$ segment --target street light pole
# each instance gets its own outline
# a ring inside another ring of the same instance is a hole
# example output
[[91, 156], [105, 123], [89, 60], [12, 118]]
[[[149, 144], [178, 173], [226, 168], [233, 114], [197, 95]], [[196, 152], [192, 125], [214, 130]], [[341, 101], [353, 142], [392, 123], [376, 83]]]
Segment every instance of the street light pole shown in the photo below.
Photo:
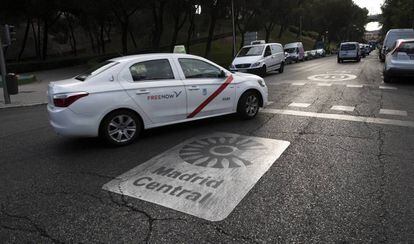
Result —
[[231, 1], [232, 20], [232, 24], [233, 40], [233, 45], [232, 56], [235, 57], [236, 53], [236, 35], [235, 22], [234, 5], [234, 0]]
[[6, 80], [6, 70], [5, 59], [3, 51], [3, 45], [0, 37], [0, 68], [2, 80], [3, 90], [5, 104], [9, 104], [11, 103], [10, 96], [8, 92], [8, 90]]

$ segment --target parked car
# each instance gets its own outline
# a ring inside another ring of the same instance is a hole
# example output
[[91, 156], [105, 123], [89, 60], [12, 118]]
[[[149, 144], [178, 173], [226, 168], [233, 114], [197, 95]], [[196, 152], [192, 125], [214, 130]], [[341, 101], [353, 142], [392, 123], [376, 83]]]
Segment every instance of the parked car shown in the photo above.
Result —
[[313, 60], [313, 58], [317, 58], [317, 51], [316, 50], [312, 50], [308, 52], [310, 52], [310, 56]]
[[367, 52], [365, 48], [365, 45], [360, 43], [359, 46], [360, 51], [362, 59], [363, 58], [365, 58], [367, 54]]
[[305, 51], [304, 54], [304, 60], [311, 60], [312, 59], [310, 51]]
[[319, 57], [325, 57], [326, 55], [326, 51], [323, 49], [316, 49], [316, 56]]
[[140, 133], [144, 129], [228, 114], [237, 113], [245, 119], [250, 119], [256, 116], [260, 107], [266, 106], [268, 102], [268, 89], [263, 79], [255, 75], [239, 73], [233, 74], [209, 60], [196, 56], [184, 54], [146, 54], [142, 55], [126, 56], [109, 60], [88, 71], [70, 79], [50, 83], [48, 89], [48, 103], [47, 108], [51, 125], [58, 134], [66, 136], [94, 137], [99, 136], [111, 144], [119, 146], [131, 143]]
[[414, 29], [392, 29], [388, 31], [386, 35], [380, 52], [379, 55], [380, 60], [383, 62], [385, 61], [385, 58], [388, 52], [390, 52], [392, 49], [393, 44], [399, 39], [405, 39], [414, 38]]
[[393, 46], [391, 51], [387, 53], [384, 66], [383, 77], [384, 82], [391, 82], [393, 78], [402, 77], [414, 77], [414, 38], [412, 39], [401, 39], [397, 40]]
[[359, 62], [360, 62], [361, 58], [361, 56], [359, 44], [358, 42], [344, 42], [346, 43], [341, 43], [340, 46], [337, 59], [338, 63], [341, 63], [346, 60], [353, 60]]
[[286, 62], [293, 62], [304, 61], [304, 52], [305, 54], [304, 48], [302, 42], [296, 42], [294, 43], [290, 43], [285, 45], [284, 48], [285, 53], [287, 53]]
[[276, 43], [268, 43], [266, 44], [262, 44], [245, 46], [240, 50], [230, 66], [230, 70], [233, 71], [243, 72], [257, 74], [263, 76], [267, 73], [271, 71], [278, 71], [283, 74], [285, 62], [285, 55], [282, 44]]

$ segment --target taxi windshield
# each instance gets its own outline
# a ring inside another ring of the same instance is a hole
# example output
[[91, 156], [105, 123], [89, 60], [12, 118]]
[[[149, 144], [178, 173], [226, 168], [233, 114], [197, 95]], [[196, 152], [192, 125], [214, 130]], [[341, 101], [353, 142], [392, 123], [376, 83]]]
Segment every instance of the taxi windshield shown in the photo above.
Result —
[[82, 81], [84, 81], [89, 77], [96, 75], [118, 64], [118, 62], [110, 61], [105, 61], [91, 68], [75, 77], [75, 79]]
[[251, 46], [249, 47], [245, 47], [241, 49], [237, 56], [238, 57], [255, 56], [261, 56], [263, 52], [264, 46]]

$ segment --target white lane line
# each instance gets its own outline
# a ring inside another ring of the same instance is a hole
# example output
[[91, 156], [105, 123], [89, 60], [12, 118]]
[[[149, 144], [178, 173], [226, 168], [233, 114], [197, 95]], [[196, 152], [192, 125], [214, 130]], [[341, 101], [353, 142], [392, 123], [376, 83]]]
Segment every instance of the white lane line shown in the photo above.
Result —
[[347, 115], [321, 113], [309, 112], [291, 110], [269, 109], [264, 109], [260, 112], [274, 114], [288, 115], [306, 117], [320, 118], [327, 119], [338, 120], [349, 121], [369, 123], [375, 124], [392, 125], [406, 127], [410, 127], [414, 128], [414, 121], [406, 121], [389, 119], [377, 118], [363, 117]]
[[303, 83], [295, 82], [296, 83], [291, 83], [292, 86], [303, 86], [307, 83]]
[[398, 88], [390, 86], [379, 86], [379, 89], [388, 90], [397, 90]]
[[343, 106], [335, 105], [337, 106], [332, 106], [331, 109], [332, 110], [342, 111], [353, 112], [355, 108], [354, 106]]
[[385, 109], [380, 109], [380, 110], [379, 114], [390, 115], [402, 116], [406, 116], [408, 115], [406, 111], [399, 110]]
[[324, 86], [329, 87], [333, 85], [329, 83], [328, 83], [318, 83], [317, 86]]
[[355, 85], [349, 84], [345, 86], [348, 88], [361, 88], [364, 86], [362, 85]]
[[295, 107], [306, 108], [310, 106], [312, 104], [308, 103], [296, 103], [294, 102], [288, 105], [290, 107]]

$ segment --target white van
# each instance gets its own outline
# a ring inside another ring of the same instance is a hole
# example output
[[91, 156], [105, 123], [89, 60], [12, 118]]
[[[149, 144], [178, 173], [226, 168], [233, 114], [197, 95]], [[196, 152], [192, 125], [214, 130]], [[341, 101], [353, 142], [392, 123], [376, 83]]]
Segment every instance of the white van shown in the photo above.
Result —
[[284, 46], [284, 50], [287, 54], [286, 59], [287, 62], [293, 62], [304, 61], [304, 52], [305, 54], [304, 48], [302, 42], [294, 42], [296, 43], [291, 43], [287, 44]]
[[262, 44], [245, 46], [240, 50], [230, 66], [231, 71], [243, 72], [257, 74], [263, 76], [268, 72], [277, 70], [282, 74], [284, 70], [285, 60], [284, 50], [282, 45], [278, 43], [268, 43], [266, 44]]
[[394, 44], [398, 39], [407, 39], [414, 38], [414, 29], [392, 29], [387, 32], [387, 33], [385, 37], [381, 51], [379, 57], [382, 62], [384, 62], [386, 56], [389, 51], [391, 51]]
[[360, 47], [358, 42], [344, 42], [346, 43], [341, 43], [340, 46], [338, 54], [337, 61], [339, 63], [341, 63], [346, 60], [354, 60], [360, 63], [361, 57]]

